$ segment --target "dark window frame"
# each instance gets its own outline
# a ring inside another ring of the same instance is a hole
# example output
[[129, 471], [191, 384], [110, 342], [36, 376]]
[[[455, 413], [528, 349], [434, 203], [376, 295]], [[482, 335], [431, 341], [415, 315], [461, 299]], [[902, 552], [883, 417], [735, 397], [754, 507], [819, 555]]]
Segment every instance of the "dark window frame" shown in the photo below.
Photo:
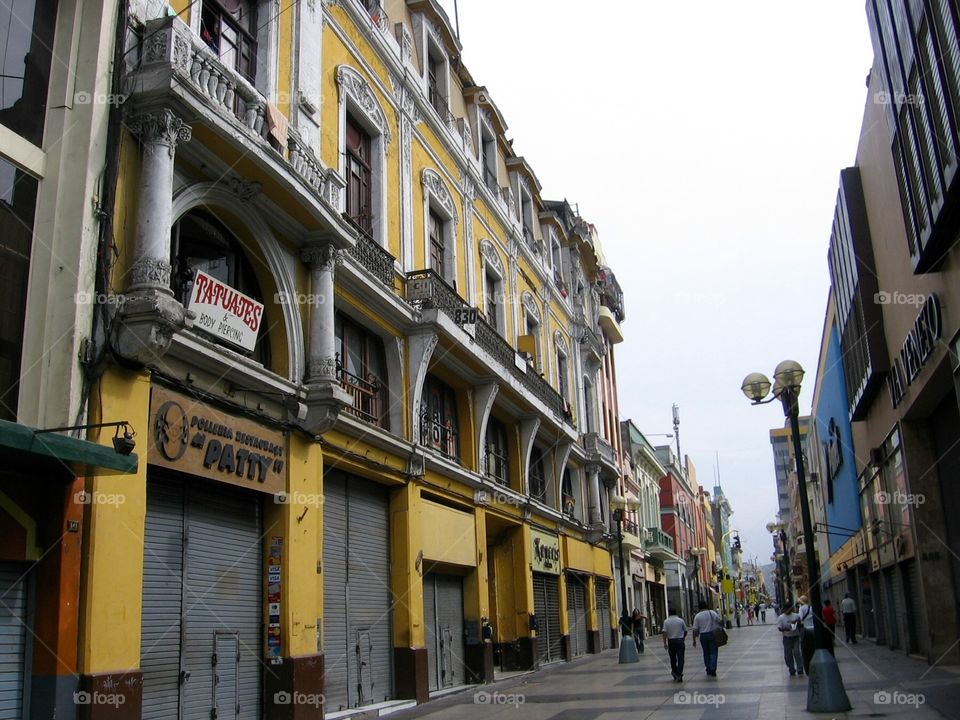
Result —
[[[389, 387], [384, 344], [382, 338], [339, 310], [335, 313], [335, 336], [338, 378], [342, 386], [354, 399], [354, 406], [346, 408], [346, 412], [389, 431], [389, 403], [385, 402]], [[358, 363], [354, 363], [353, 358], [358, 358]]]

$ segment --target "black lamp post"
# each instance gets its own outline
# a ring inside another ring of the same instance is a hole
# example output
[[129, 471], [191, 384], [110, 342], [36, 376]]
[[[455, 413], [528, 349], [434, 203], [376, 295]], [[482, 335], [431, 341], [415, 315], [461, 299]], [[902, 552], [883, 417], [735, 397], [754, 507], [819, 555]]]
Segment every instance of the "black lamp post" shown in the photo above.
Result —
[[639, 662], [636, 644], [633, 637], [632, 628], [632, 621], [627, 608], [626, 577], [626, 569], [623, 548], [623, 530], [624, 514], [629, 510], [636, 510], [639, 506], [639, 502], [632, 498], [625, 498], [618, 494], [611, 499], [611, 505], [614, 510], [614, 516], [617, 526], [617, 536], [620, 571], [620, 580], [622, 604], [620, 621], [621, 637], [619, 652], [619, 664]]
[[815, 652], [810, 666], [807, 703], [807, 710], [811, 712], [845, 712], [851, 707], [845, 691], [837, 662], [828, 650], [828, 639], [822, 619], [821, 589], [814, 543], [814, 534], [807, 492], [799, 422], [799, 397], [804, 371], [797, 361], [786, 360], [777, 365], [774, 374], [773, 396], [766, 399], [772, 388], [768, 378], [760, 373], [752, 373], [744, 379], [741, 390], [753, 404], [765, 404], [777, 399], [781, 401], [785, 417], [789, 419], [795, 455], [807, 567], [810, 583], [809, 591], [811, 608], [814, 614]]

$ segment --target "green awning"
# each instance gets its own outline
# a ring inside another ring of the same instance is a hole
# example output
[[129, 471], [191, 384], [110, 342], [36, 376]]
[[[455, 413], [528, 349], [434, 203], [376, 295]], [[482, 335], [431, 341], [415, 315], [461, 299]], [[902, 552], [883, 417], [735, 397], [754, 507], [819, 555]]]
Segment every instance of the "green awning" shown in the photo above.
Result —
[[0, 449], [19, 451], [37, 456], [52, 458], [66, 464], [76, 475], [84, 475], [92, 471], [108, 470], [123, 474], [137, 473], [138, 457], [135, 453], [124, 455], [117, 454], [113, 448], [90, 441], [51, 432], [37, 434], [33, 429], [15, 422], [0, 420]]

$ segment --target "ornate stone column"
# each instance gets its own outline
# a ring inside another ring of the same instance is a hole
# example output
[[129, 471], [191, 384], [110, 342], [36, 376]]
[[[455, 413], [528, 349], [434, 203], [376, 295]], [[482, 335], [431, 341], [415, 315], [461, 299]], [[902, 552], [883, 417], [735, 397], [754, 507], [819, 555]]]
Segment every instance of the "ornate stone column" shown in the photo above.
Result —
[[175, 149], [178, 143], [190, 141], [192, 129], [168, 109], [147, 112], [135, 117], [130, 124], [132, 131], [140, 137], [142, 145], [140, 181], [134, 259], [127, 286], [131, 292], [149, 288], [170, 294], [170, 234], [172, 223], [172, 193]]
[[336, 421], [341, 409], [352, 404], [352, 396], [341, 387], [336, 373], [334, 281], [335, 266], [343, 261], [343, 251], [330, 241], [323, 241], [304, 247], [301, 251], [301, 258], [309, 266], [311, 282], [310, 307], [307, 344], [307, 369], [305, 401], [306, 411], [305, 417], [297, 419], [303, 421], [303, 427], [314, 435], [319, 435], [331, 428]]
[[118, 311], [119, 328], [114, 338], [115, 352], [135, 362], [150, 363], [159, 360], [169, 347], [173, 334], [185, 324], [184, 308], [171, 291], [170, 236], [172, 221], [172, 198], [175, 150], [178, 143], [190, 141], [191, 128], [168, 109], [151, 109], [133, 117], [128, 126], [140, 138], [142, 145], [142, 158], [139, 182], [139, 200], [132, 263], [125, 283], [124, 302]]
[[334, 270], [336, 265], [343, 262], [343, 251], [338, 249], [330, 242], [306, 247], [301, 250], [301, 258], [310, 267], [311, 287], [311, 301], [308, 341], [308, 366], [307, 383], [313, 383], [318, 381], [336, 379], [334, 280]]
[[602, 525], [600, 497], [599, 466], [592, 464], [585, 465], [589, 497], [588, 508], [588, 519], [590, 525]]

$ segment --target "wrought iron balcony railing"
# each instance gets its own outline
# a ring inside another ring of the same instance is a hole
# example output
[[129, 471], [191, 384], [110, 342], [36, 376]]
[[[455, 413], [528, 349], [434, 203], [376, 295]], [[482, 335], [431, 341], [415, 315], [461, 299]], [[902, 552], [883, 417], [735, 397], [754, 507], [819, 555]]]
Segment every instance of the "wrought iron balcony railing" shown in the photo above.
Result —
[[459, 462], [459, 453], [458, 430], [452, 423], [444, 423], [438, 418], [433, 418], [427, 413], [422, 413], [420, 427], [421, 435], [421, 444], [439, 451], [442, 455]]
[[370, 234], [357, 219], [344, 213], [343, 217], [358, 231], [358, 242], [349, 250], [349, 254], [362, 266], [389, 288], [394, 289], [394, 270], [395, 258], [374, 240]]
[[365, 379], [346, 371], [338, 358], [337, 363], [337, 374], [341, 384], [353, 400], [352, 406], [345, 408], [345, 411], [365, 421], [384, 427], [386, 419], [383, 401], [383, 385], [377, 377], [371, 374]]
[[[569, 403], [540, 375], [532, 368], [521, 369], [517, 366], [515, 349], [498, 333], [489, 326], [482, 318], [476, 317], [474, 326], [476, 342], [519, 381], [524, 388], [548, 408], [558, 418], [575, 427]], [[464, 318], [472, 316], [475, 311], [438, 273], [431, 269], [407, 272], [406, 299], [416, 307], [438, 309], [459, 324], [463, 324]]]

